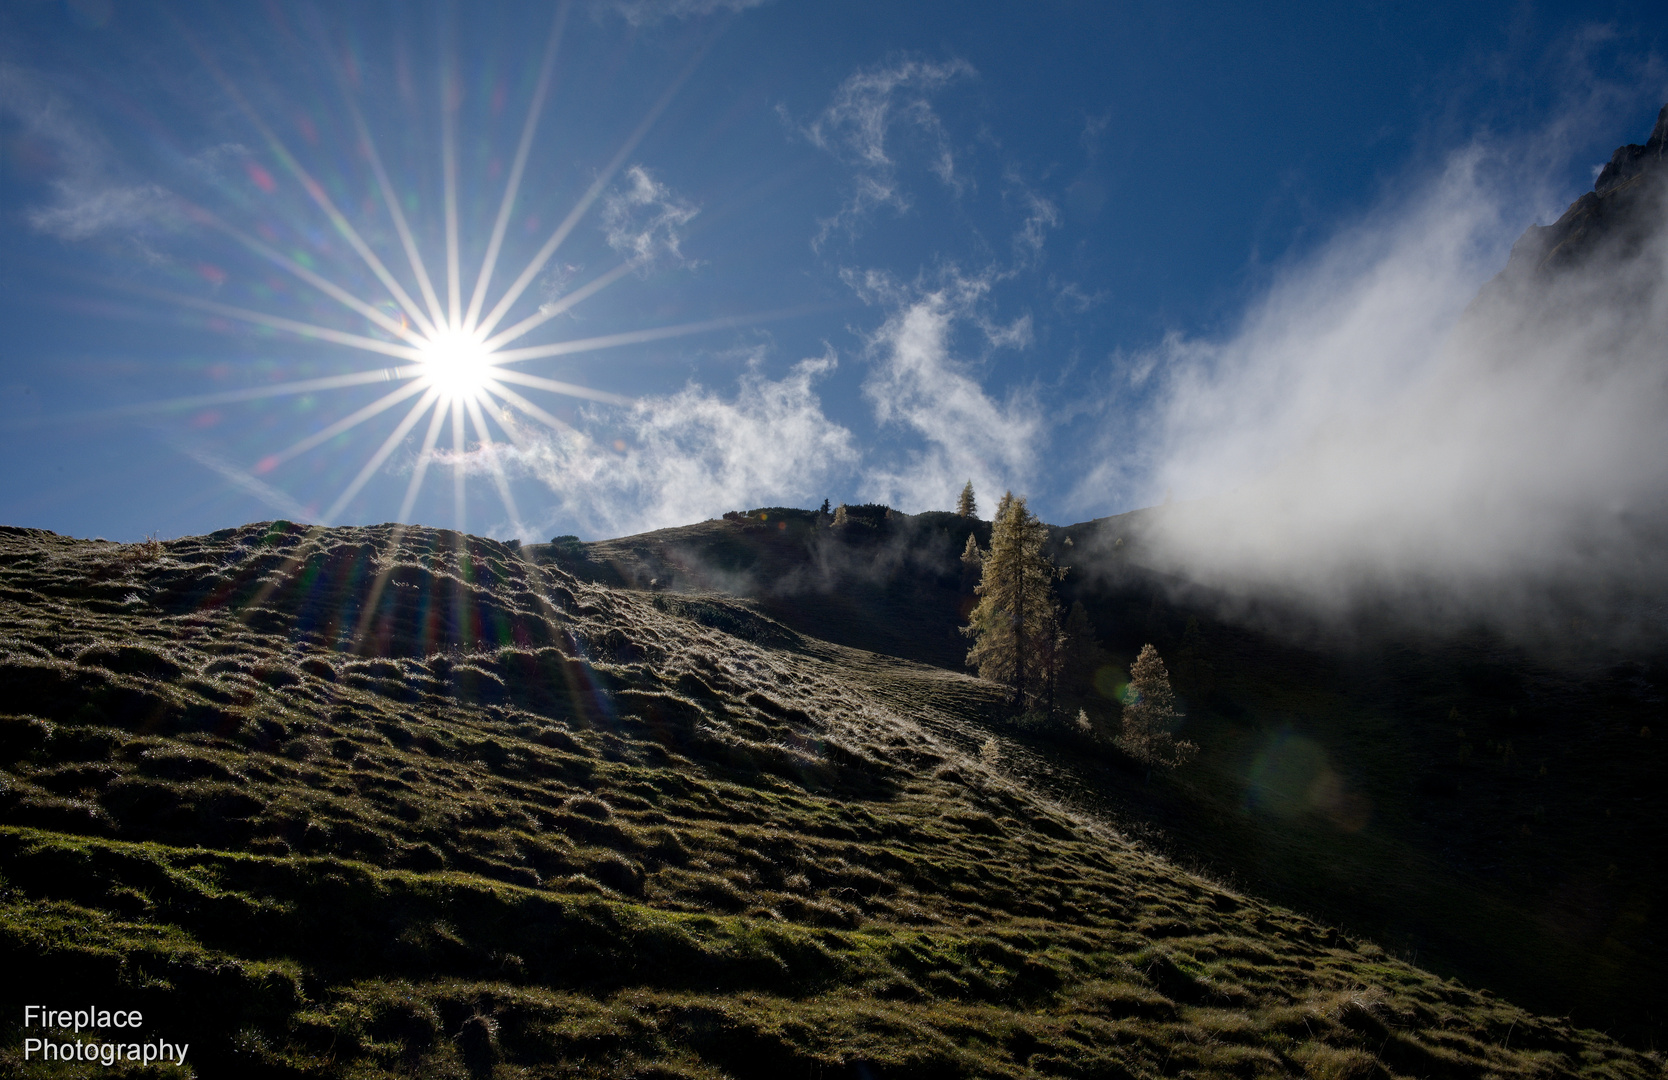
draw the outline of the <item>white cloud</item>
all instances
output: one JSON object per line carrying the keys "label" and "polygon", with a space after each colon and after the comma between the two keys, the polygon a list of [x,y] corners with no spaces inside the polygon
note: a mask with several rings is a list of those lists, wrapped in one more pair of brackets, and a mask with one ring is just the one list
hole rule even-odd
{"label": "white cloud", "polygon": [[1305,266],[1278,284],[1255,308],[1232,339],[1219,343],[1173,338],[1164,345],[1162,362],[1168,369],[1169,395],[1162,421],[1168,454],[1160,480],[1182,494],[1199,495],[1234,486],[1264,471],[1323,430],[1349,427],[1412,391],[1440,360],[1442,342],[1480,285],[1505,256],[1505,239],[1513,230],[1501,212],[1500,193],[1488,190],[1475,151],[1456,157],[1444,175],[1417,202],[1341,236]]}
{"label": "white cloud", "polygon": [[649,25],[670,19],[680,19],[710,15],[720,11],[739,12],[766,4],[771,0],[602,0],[597,5],[599,10],[613,11],[633,26]]}
{"label": "white cloud", "polygon": [[980,314],[975,314],[974,321],[983,333],[990,345],[996,348],[1008,348],[1019,350],[1026,348],[1033,342],[1033,327],[1031,315],[1027,313],[1016,318],[1006,325],[1001,325]]}
{"label": "white cloud", "polygon": [[871,469],[864,480],[874,497],[911,512],[947,507],[965,480],[972,479],[976,489],[993,493],[1011,487],[1021,493],[1035,472],[1038,445],[1044,435],[1043,420],[1033,399],[1019,390],[1000,403],[988,395],[965,363],[952,356],[951,340],[958,321],[978,326],[993,347],[1022,345],[1029,342],[1030,321],[1028,315],[1003,328],[988,321],[979,303],[990,288],[991,277],[964,278],[951,271],[942,287],[911,296],[889,279],[873,274],[851,279],[861,295],[890,304],[895,310],[868,341],[873,367],[863,386],[881,424],[913,430],[927,445],[907,452],[904,463]]}
{"label": "white cloud", "polygon": [[1110,108],[1095,116],[1085,116],[1085,124],[1078,140],[1086,152],[1091,158],[1098,151],[1101,138],[1109,126],[1114,115]]}
{"label": "white cloud", "polygon": [[743,374],[737,394],[729,400],[693,382],[674,395],[643,399],[628,411],[589,414],[589,432],[548,433],[526,432],[522,448],[502,448],[503,457],[513,468],[538,478],[557,499],[550,520],[574,522],[586,534],[616,536],[707,519],[727,510],[822,499],[831,480],[858,462],[850,431],[825,416],[813,385],[837,366],[833,353],[801,361],[781,380],[771,380],[752,370]]}
{"label": "white cloud", "polygon": [[899,181],[897,159],[887,143],[900,127],[926,140],[927,167],[950,189],[959,192],[967,181],[959,174],[948,134],[931,101],[932,95],[953,81],[976,74],[971,65],[957,58],[941,63],[905,59],[877,68],[855,72],[840,85],[828,107],[804,131],[810,141],[852,169],[852,188],[843,207],[834,217],[820,221],[819,246],[836,227],[854,232],[860,220],[877,207],[888,206],[901,213],[910,207],[910,197]]}
{"label": "white cloud", "polygon": [[228,142],[209,147],[191,156],[185,163],[189,169],[212,181],[225,183],[253,157],[249,148],[240,143]]}
{"label": "white cloud", "polygon": [[644,267],[658,263],[681,268],[691,268],[699,264],[685,257],[681,251],[682,229],[700,212],[697,207],[681,199],[666,185],[658,181],[642,165],[634,165],[626,171],[624,182],[605,197],[601,218],[608,244],[616,251]]}

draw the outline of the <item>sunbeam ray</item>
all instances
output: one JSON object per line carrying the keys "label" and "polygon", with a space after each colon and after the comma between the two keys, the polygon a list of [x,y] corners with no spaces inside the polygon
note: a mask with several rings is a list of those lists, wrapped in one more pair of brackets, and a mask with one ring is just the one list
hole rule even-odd
{"label": "sunbeam ray", "polygon": [[358,493],[392,453],[406,438],[415,425],[439,399],[440,391],[432,386],[413,406],[345,489],[325,511],[321,520],[326,523],[333,521]]}
{"label": "sunbeam ray", "polygon": [[[190,206],[190,212],[194,218],[224,233],[251,250],[284,269],[396,336],[403,338],[418,346],[424,343],[424,337],[310,269],[265,243],[247,234],[200,207]],[[413,311],[413,318],[420,319],[421,313]]]}
{"label": "sunbeam ray", "polygon": [[[352,247],[395,300],[419,324],[429,323],[427,317],[353,226],[339,210],[321,185],[290,151],[287,146],[265,122],[236,85],[200,46],[194,46],[203,63],[248,119],[286,170],[293,175],[308,195],[330,220],[339,235]],[[431,325],[425,328],[431,333],[435,330]]]}
{"label": "sunbeam ray", "polygon": [[409,367],[397,369],[391,368],[275,384],[267,386],[189,396],[44,417],[29,417],[0,421],[0,428],[12,429],[38,426],[54,423],[69,423],[206,407],[383,382],[396,381],[416,375],[420,369]]}
{"label": "sunbeam ray", "polygon": [[465,403],[481,442],[481,447],[489,466],[489,471],[499,495],[509,512],[512,528],[518,536],[523,531],[520,514],[509,488],[502,464],[497,455],[496,444],[491,437],[478,400],[471,398]]}
{"label": "sunbeam ray", "polygon": [[283,450],[262,458],[256,471],[262,473],[270,472],[275,467],[351,429],[366,420],[381,413],[401,401],[427,388],[422,381],[414,381],[389,393],[330,425],[300,440]]}
{"label": "sunbeam ray", "polygon": [[442,166],[447,283],[447,328],[455,332],[461,325],[461,297],[458,206],[457,195],[456,110],[458,103],[458,90],[453,60],[449,45],[443,45],[441,79]]}
{"label": "sunbeam ray", "polygon": [[483,385],[481,397],[483,413],[497,423],[506,436],[518,449],[525,450],[531,449],[531,445],[520,429],[520,425],[515,423],[509,407],[498,399],[506,397],[506,388],[490,380]]}
{"label": "sunbeam ray", "polygon": [[247,471],[202,447],[188,444],[176,439],[168,439],[178,451],[220,476],[232,487],[242,491],[293,520],[312,525],[317,520],[310,510],[288,494],[266,483]]}
{"label": "sunbeam ray", "polygon": [[568,0],[563,0],[555,14],[540,70],[501,204],[463,324],[465,328],[472,328],[479,315],[498,256],[532,145],[533,138],[549,87],[562,32],[570,7]]}
{"label": "sunbeam ray", "polygon": [[283,317],[176,293],[128,283],[110,283],[116,289],[217,314],[277,330],[284,330],[304,337],[328,341],[370,352],[421,363],[426,355],[419,349]]}
{"label": "sunbeam ray", "polygon": [[466,434],[464,426],[464,398],[455,395],[452,399],[451,420],[453,443],[453,485],[455,516],[455,528],[460,535],[466,531],[466,502],[464,456],[466,441]]}
{"label": "sunbeam ray", "polygon": [[618,266],[576,290],[548,304],[542,305],[536,313],[484,342],[481,347],[490,352],[525,335],[529,331],[570,309],[574,306],[624,277],[634,267],[629,261]]}
{"label": "sunbeam ray", "polygon": [[493,383],[511,382],[568,396],[598,401],[602,403],[627,406],[635,403],[631,398],[574,384],[541,377],[512,369],[494,369],[492,376]]}
{"label": "sunbeam ray", "polygon": [[371,164],[384,203],[394,223],[404,251],[428,307],[430,332],[444,321],[443,309],[413,235],[371,134],[360,109],[344,89],[350,112],[365,152]]}
{"label": "sunbeam ray", "polygon": [[446,418],[447,410],[442,402],[436,404],[422,446],[414,465],[413,473],[396,519],[401,522],[408,521],[414,507],[428,469],[439,434]]}
{"label": "sunbeam ray", "polygon": [[537,419],[553,429],[564,434],[574,433],[576,429],[543,409],[508,387],[495,381],[491,384],[490,392],[508,401],[521,411]]}
{"label": "sunbeam ray", "polygon": [[[490,361],[497,365],[643,343],[791,317],[805,309],[796,308],[748,315],[730,316],[668,326],[567,341],[492,353]],[[495,372],[495,377],[503,377],[501,373]]]}
{"label": "sunbeam ray", "polygon": [[704,54],[703,49],[691,61],[654,104],[646,115],[507,291],[476,330],[483,335],[491,333],[557,250],[662,113],[694,70]]}

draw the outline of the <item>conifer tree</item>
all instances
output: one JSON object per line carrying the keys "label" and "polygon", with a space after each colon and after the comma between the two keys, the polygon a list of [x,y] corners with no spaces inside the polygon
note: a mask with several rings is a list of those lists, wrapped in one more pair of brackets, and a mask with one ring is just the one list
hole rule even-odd
{"label": "conifer tree", "polygon": [[981,580],[975,591],[979,598],[964,632],[975,639],[966,661],[984,677],[1013,687],[1020,702],[1027,704],[1045,698],[1055,669],[1053,660],[1059,653],[1059,610],[1052,584],[1060,575],[1046,551],[1047,527],[1028,512],[1024,498],[1014,498],[1011,492],[1005,494],[993,523],[990,549],[983,556]]}
{"label": "conifer tree", "polygon": [[956,512],[959,516],[966,518],[976,518],[977,507],[972,482],[968,479],[959,497]]}
{"label": "conifer tree", "polygon": [[1164,664],[1155,647],[1148,643],[1142,649],[1130,670],[1130,681],[1122,711],[1122,733],[1118,742],[1131,756],[1148,765],[1156,764],[1171,768],[1183,766],[1198,750],[1191,742],[1175,740],[1171,731],[1176,718],[1174,693]]}
{"label": "conifer tree", "polygon": [[964,566],[971,569],[982,564],[984,556],[984,552],[979,546],[974,535],[970,533],[961,556],[961,561]]}

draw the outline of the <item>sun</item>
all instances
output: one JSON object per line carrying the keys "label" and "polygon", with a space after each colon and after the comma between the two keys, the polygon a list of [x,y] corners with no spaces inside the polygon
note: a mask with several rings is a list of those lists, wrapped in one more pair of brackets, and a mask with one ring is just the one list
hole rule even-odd
{"label": "sun", "polygon": [[[471,463],[483,463],[518,533],[524,531],[494,431],[519,446],[528,438],[523,420],[534,421],[568,438],[574,427],[524,395],[530,390],[629,408],[629,397],[526,371],[529,363],[743,326],[788,312],[735,316],[534,344],[524,338],[641,268],[629,254],[614,267],[527,312],[524,297],[632,152],[672,93],[655,106],[512,281],[494,288],[494,281],[543,106],[549,96],[567,4],[557,6],[504,192],[471,287],[461,262],[456,117],[459,100],[447,65],[441,70],[441,200],[445,240],[444,267],[432,274],[356,98],[344,78],[344,104],[357,132],[359,149],[376,179],[376,193],[403,251],[405,266],[384,259],[331,196],[332,184],[319,182],[228,77],[216,75],[270,148],[276,165],[298,184],[382,287],[361,293],[339,283],[346,267],[316,266],[305,256],[294,256],[204,207],[192,207],[195,218],[364,320],[361,325],[322,324],[166,290],[129,287],[132,291],[270,331],[360,351],[375,358],[376,367],[156,403],[151,408],[174,408],[394,384],[375,399],[262,458],[237,481],[263,499],[281,495],[266,479],[287,462],[335,443],[338,437],[402,405],[406,411],[331,503],[321,511],[304,507],[309,521],[335,522],[403,445],[414,439],[419,445],[396,521],[409,521],[431,466],[447,461],[453,469],[454,528],[465,529],[465,480]],[[450,425],[450,450],[441,450],[443,430]],[[256,183],[270,195],[272,177]]]}
{"label": "sun", "polygon": [[494,385],[491,352],[477,336],[461,331],[448,329],[438,332],[419,347],[420,380],[435,391],[442,403],[480,401]]}

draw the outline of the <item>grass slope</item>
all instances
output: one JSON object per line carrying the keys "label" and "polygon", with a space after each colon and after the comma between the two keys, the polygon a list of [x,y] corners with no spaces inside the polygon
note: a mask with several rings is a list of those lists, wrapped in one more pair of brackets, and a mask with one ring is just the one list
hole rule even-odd
{"label": "grass slope", "polygon": [[188,1043],[200,1076],[1321,1076],[1658,1076],[1662,1059],[1438,977],[1328,927],[1178,870],[1091,816],[1064,808],[1023,777],[1024,747],[1001,761],[967,755],[1001,710],[997,689],[958,674],[814,640],[723,596],[661,595],[591,584],[495,542],[427,529],[310,529],[278,522],[163,544],[123,546],[0,530],[0,951],[5,970],[0,1068],[13,1075],[63,1075],[21,1060],[21,1003],[142,1008],[148,1037]]}
{"label": "grass slope", "polygon": [[[996,725],[1025,742],[1035,780],[1076,804],[1096,806],[1158,847],[1264,896],[1346,926],[1440,972],[1649,1046],[1668,1041],[1668,1014],[1657,986],[1668,950],[1657,923],[1668,893],[1668,657],[1633,645],[1630,653],[1604,649],[1596,627],[1574,628],[1536,654],[1475,626],[1421,632],[1396,621],[1396,611],[1364,612],[1348,628],[1305,622],[1301,612],[1230,601],[1153,572],[1138,512],[1052,530],[1065,601],[1083,601],[1107,653],[1100,689],[1113,692],[1142,643],[1154,642],[1167,660],[1188,717],[1183,733],[1204,748],[1202,758],[1180,778],[1133,785],[1118,759]],[[874,515],[841,532],[806,511],[771,509],[729,519],[587,545],[538,546],[531,553],[593,580],[646,587],[731,590],[800,633],[960,671],[967,642],[958,632],[973,598],[958,558],[970,530],[985,542],[989,526],[945,513]],[[1091,689],[1082,704],[1105,726],[1116,722],[1117,706],[1105,693]]]}

